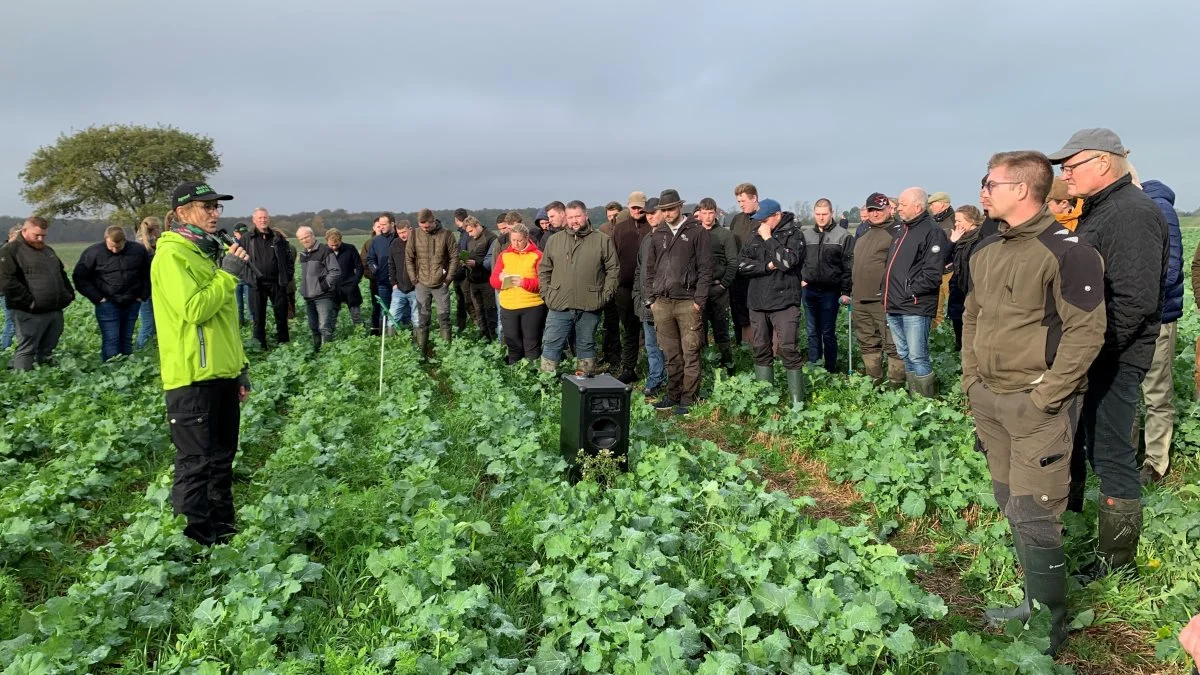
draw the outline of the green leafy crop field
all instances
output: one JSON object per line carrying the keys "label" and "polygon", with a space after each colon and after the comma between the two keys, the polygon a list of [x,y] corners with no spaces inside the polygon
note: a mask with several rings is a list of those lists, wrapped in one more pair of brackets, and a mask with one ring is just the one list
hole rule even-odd
{"label": "green leafy crop field", "polygon": [[[957,388],[957,362],[950,325],[933,334],[942,398],[932,401],[875,389],[865,379],[810,371],[810,401],[798,411],[781,404],[781,389],[751,379],[749,353],[738,352],[739,375],[705,377],[706,399],[685,422],[662,416],[635,396],[630,473],[597,472],[572,485],[558,449],[559,383],[524,366],[505,367],[500,347],[466,337],[436,348],[436,362],[422,366],[406,333],[389,341],[379,396],[379,342],[341,327],[338,341],[314,358],[304,337],[267,353],[250,351],[255,391],[244,408],[234,490],[241,533],[228,545],[205,551],[184,536],[170,506],[172,457],[154,348],[103,365],[90,307],[72,305],[56,366],[29,373],[0,372],[5,421],[0,428],[0,672],[6,673],[663,673],[1184,673],[1185,662],[1174,635],[1200,605],[1200,465],[1200,407],[1192,402],[1194,345],[1200,326],[1190,288],[1175,361],[1177,414],[1173,469],[1164,485],[1145,490],[1145,530],[1135,573],[1069,589],[1073,637],[1056,664],[1045,655],[1047,619],[989,632],[977,616],[982,604],[1021,598],[1007,524],[994,507],[984,458],[973,450],[971,422]],[[1094,556],[1096,487],[1091,485],[1087,513],[1066,518],[1068,561],[1074,570]],[[1188,230],[1185,259],[1200,242],[1200,230]]]}

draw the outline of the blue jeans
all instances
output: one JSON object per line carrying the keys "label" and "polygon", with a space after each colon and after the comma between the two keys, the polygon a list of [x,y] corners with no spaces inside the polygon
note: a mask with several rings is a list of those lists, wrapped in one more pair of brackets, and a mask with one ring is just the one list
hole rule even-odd
{"label": "blue jeans", "polygon": [[836,372],[837,346],[836,327],[839,310],[840,293],[835,290],[815,290],[810,287],[804,290],[805,317],[808,339],[808,360],[815,364],[823,358],[826,371]]}
{"label": "blue jeans", "polygon": [[574,335],[574,348],[576,359],[596,359],[595,335],[602,313],[579,310],[556,311],[550,310],[547,316],[543,340],[543,348],[542,357],[556,363],[561,360],[563,350],[570,336]]}
{"label": "blue jeans", "polygon": [[643,325],[644,338],[648,364],[648,374],[645,388],[652,389],[663,385],[666,381],[665,362],[664,354],[658,344],[655,323],[646,320]]}
{"label": "blue jeans", "polygon": [[416,300],[416,294],[415,290],[406,293],[398,290],[392,290],[389,311],[393,318],[398,321],[400,326],[406,326],[419,327],[419,315]]}
{"label": "blue jeans", "polygon": [[102,343],[101,353],[102,361],[106,361],[119,354],[126,355],[131,355],[133,351],[133,334],[141,303],[135,301],[124,307],[120,307],[111,302],[102,302],[95,305],[95,312],[99,327]]}
{"label": "blue jeans", "polygon": [[933,372],[929,351],[928,340],[932,317],[890,314],[887,317],[888,328],[896,347],[898,356],[904,361],[906,372],[910,372],[919,377],[927,376]]}
{"label": "blue jeans", "polygon": [[156,334],[156,328],[153,310],[152,301],[148,299],[143,301],[139,312],[140,326],[137,337],[136,344],[137,348],[142,349]]}
{"label": "blue jeans", "polygon": [[[391,307],[393,291],[392,287],[389,282],[388,284],[375,284],[374,289],[375,294],[379,297],[382,302],[384,307]],[[370,301],[373,306],[377,306],[375,299],[371,297]],[[373,323],[372,328],[375,329],[379,328],[379,324]],[[373,313],[373,322],[375,317]],[[380,316],[380,321],[382,320],[382,316]]]}
{"label": "blue jeans", "polygon": [[236,287],[235,292],[238,309],[239,325],[244,325],[248,316],[252,324],[253,321],[253,312],[250,300],[250,285],[247,283],[239,282]]}
{"label": "blue jeans", "polygon": [[8,350],[12,344],[15,334],[15,325],[13,321],[12,314],[8,311],[5,297],[0,295],[0,304],[3,308],[5,313],[5,320],[2,337],[0,337],[0,350]]}

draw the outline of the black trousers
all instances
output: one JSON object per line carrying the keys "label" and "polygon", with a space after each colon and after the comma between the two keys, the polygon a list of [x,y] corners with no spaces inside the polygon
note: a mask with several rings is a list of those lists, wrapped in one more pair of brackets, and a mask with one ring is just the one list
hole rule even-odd
{"label": "black trousers", "polygon": [[758,366],[771,366],[774,360],[773,345],[773,338],[777,338],[780,358],[787,370],[799,370],[805,361],[796,348],[800,311],[798,305],[774,311],[749,310],[752,332],[754,362]]}
{"label": "black trousers", "polygon": [[1088,372],[1088,389],[1084,395],[1083,407],[1072,464],[1071,479],[1074,490],[1080,491],[1086,478],[1085,456],[1093,471],[1100,479],[1100,492],[1106,496],[1121,499],[1137,499],[1141,496],[1140,465],[1137,461],[1137,449],[1132,442],[1131,434],[1145,370],[1102,355],[1093,363]]}
{"label": "black trousers", "polygon": [[747,303],[748,288],[749,280],[744,277],[736,277],[730,290],[730,301],[731,315],[735,329],[735,337],[740,337],[741,328],[751,325],[750,313]]}
{"label": "black trousers", "polygon": [[187,517],[186,535],[203,545],[225,542],[236,533],[232,488],[232,466],[238,443],[240,420],[240,404],[238,400],[238,386],[235,380],[223,379],[196,383],[166,392],[166,407],[172,441],[176,449],[172,502],[175,514]]}
{"label": "black trousers", "polygon": [[277,338],[279,343],[287,343],[289,339],[288,317],[289,303],[287,289],[279,285],[260,282],[251,291],[252,312],[254,316],[253,333],[255,339],[265,348],[267,347],[266,326],[266,305],[270,303],[274,316]]}
{"label": "black trousers", "polygon": [[602,359],[612,366],[622,363],[622,350],[620,316],[615,296],[602,310],[603,340],[601,346]]}
{"label": "black trousers", "polygon": [[503,335],[503,340],[508,350],[507,363],[512,366],[523,358],[534,360],[540,357],[542,349],[542,338],[548,310],[544,304],[538,306],[515,310],[501,308],[500,312]]}
{"label": "black trousers", "polygon": [[730,340],[730,291],[714,283],[713,290],[709,294],[704,309],[704,320],[706,328],[705,334],[707,337],[707,329],[711,329],[713,342],[718,345],[729,344]]}
{"label": "black trousers", "polygon": [[632,288],[618,286],[613,300],[611,304],[615,313],[619,329],[614,328],[614,334],[620,333],[620,365],[622,373],[632,373],[636,372],[643,329],[642,321],[637,314],[632,295]]}
{"label": "black trousers", "polygon": [[470,297],[466,292],[466,281],[465,280],[457,280],[452,283],[455,299],[455,325],[459,334],[466,330],[468,316],[473,314]]}

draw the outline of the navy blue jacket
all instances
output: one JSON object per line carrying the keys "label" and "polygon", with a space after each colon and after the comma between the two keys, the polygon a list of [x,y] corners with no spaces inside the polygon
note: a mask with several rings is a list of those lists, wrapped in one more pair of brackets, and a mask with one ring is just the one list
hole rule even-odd
{"label": "navy blue jacket", "polygon": [[394,232],[389,234],[376,236],[371,240],[366,259],[368,268],[372,271],[375,287],[381,287],[385,286],[390,289],[393,284],[389,270],[389,255],[392,242],[397,238]]}
{"label": "navy blue jacket", "polygon": [[1166,278],[1165,299],[1161,323],[1172,323],[1181,318],[1183,311],[1184,293],[1183,252],[1181,231],[1178,215],[1174,208],[1175,194],[1171,188],[1156,179],[1142,183],[1144,193],[1158,205],[1168,225],[1169,245],[1169,253]]}

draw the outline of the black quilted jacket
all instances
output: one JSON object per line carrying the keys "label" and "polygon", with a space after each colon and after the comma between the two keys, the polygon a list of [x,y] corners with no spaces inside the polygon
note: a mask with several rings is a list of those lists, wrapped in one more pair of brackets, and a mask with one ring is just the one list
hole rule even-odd
{"label": "black quilted jacket", "polygon": [[1151,365],[1163,308],[1169,245],[1167,225],[1157,205],[1132,183],[1130,175],[1126,175],[1107,188],[1085,199],[1077,231],[1082,240],[1093,245],[1104,258],[1105,268],[1104,276],[1107,323],[1104,345],[1098,359],[1113,359],[1145,369]]}

